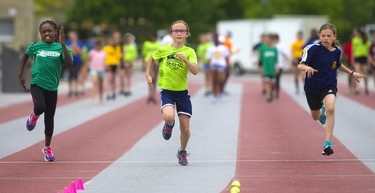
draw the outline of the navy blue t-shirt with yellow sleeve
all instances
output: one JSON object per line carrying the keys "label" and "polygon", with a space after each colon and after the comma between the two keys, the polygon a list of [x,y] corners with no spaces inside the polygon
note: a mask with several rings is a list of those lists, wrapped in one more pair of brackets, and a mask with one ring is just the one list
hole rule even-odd
{"label": "navy blue t-shirt with yellow sleeve", "polygon": [[320,44],[312,44],[304,48],[301,61],[300,63],[303,63],[319,71],[315,73],[309,78],[307,76],[305,79],[305,84],[304,89],[306,93],[311,93],[320,94],[327,89],[332,88],[337,88],[337,70],[341,65],[340,58],[341,54],[341,50],[337,48],[332,51],[329,50]]}

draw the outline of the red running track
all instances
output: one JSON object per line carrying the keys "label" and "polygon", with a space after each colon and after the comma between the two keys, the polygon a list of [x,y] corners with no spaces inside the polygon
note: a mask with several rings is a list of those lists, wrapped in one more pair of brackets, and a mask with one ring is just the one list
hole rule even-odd
{"label": "red running track", "polygon": [[[128,151],[144,136],[153,128],[161,122],[160,108],[159,105],[147,105],[145,97],[116,110],[110,112],[57,135],[53,137],[53,143],[54,151],[57,161],[53,162],[43,162],[41,148],[44,142],[40,142],[20,151],[10,155],[0,160],[0,193],[23,193],[27,192],[38,193],[49,193],[64,192],[64,187],[69,188],[70,183],[81,177],[85,183],[90,180],[118,159]],[[192,96],[199,90],[200,86],[196,85],[190,85],[189,92]],[[24,110],[31,108],[26,106]]]}
{"label": "red running track", "polygon": [[[241,182],[241,192],[252,193],[332,193],[369,193],[375,192],[375,176],[373,172],[350,152],[341,142],[336,139],[333,140],[335,153],[329,157],[321,155],[324,137],[324,130],[322,126],[312,120],[309,113],[304,110],[291,98],[283,92],[278,100],[269,104],[265,100],[264,96],[260,95],[261,88],[258,83],[246,84],[242,100],[242,106],[241,115],[247,115],[241,117],[237,155],[236,172],[234,178]],[[230,182],[223,192],[229,192],[230,186]],[[287,107],[289,113],[284,113]]]}

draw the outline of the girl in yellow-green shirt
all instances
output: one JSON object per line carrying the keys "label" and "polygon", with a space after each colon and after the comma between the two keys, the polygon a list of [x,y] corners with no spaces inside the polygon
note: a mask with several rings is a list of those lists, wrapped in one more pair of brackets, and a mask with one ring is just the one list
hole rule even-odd
{"label": "girl in yellow-green shirt", "polygon": [[[367,74],[368,66],[368,55],[371,44],[371,43],[367,36],[365,32],[361,29],[356,28],[353,32],[354,36],[352,40],[352,52],[353,50],[352,64],[354,64],[354,68],[356,72],[359,72],[363,74]],[[367,79],[364,80],[365,86],[365,92],[366,96],[369,93],[368,88],[368,83]],[[357,83],[354,87],[355,87],[355,94],[359,94],[359,87]]]}
{"label": "girl in yellow-green shirt", "polygon": [[188,165],[186,148],[190,137],[190,119],[192,115],[192,107],[189,93],[188,92],[188,71],[195,75],[198,73],[197,57],[195,52],[192,48],[185,46],[186,38],[190,36],[189,26],[184,20],[179,20],[172,23],[169,30],[170,34],[173,39],[173,43],[168,45],[159,47],[148,60],[146,71],[146,80],[150,87],[153,87],[153,78],[151,73],[154,61],[158,61],[160,63],[159,72],[160,75],[158,84],[162,90],[160,93],[161,95],[161,110],[163,119],[165,122],[162,132],[164,140],[169,140],[172,134],[172,130],[175,122],[175,111],[178,115],[180,124],[180,148],[177,153],[178,161],[180,165],[184,166]]}
{"label": "girl in yellow-green shirt", "polygon": [[135,43],[135,38],[133,34],[127,33],[126,33],[124,37],[125,39],[123,50],[124,72],[125,73],[124,92],[125,96],[127,96],[131,95],[131,87],[132,71],[132,67],[134,63],[138,56],[137,49],[137,47]]}

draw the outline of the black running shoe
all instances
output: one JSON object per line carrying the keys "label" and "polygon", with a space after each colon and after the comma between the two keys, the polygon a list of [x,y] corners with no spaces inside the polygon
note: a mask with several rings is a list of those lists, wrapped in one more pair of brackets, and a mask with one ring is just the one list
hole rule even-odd
{"label": "black running shoe", "polygon": [[175,122],[174,123],[174,120],[172,125],[170,125],[166,123],[164,125],[162,131],[163,138],[166,140],[169,140],[171,138],[172,132]]}
{"label": "black running shoe", "polygon": [[322,152],[322,155],[326,155],[328,156],[334,153],[332,146],[334,144],[330,141],[326,141],[324,145],[324,148]]}

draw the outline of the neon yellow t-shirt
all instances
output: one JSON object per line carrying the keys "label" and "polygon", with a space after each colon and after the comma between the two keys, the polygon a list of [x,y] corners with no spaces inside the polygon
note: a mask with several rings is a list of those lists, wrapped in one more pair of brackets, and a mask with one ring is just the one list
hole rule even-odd
{"label": "neon yellow t-shirt", "polygon": [[367,57],[371,44],[372,43],[368,40],[365,44],[362,39],[358,37],[353,37],[352,42],[353,56],[356,57]]}
{"label": "neon yellow t-shirt", "polygon": [[159,79],[158,84],[162,89],[174,91],[182,91],[188,89],[188,73],[189,71],[186,64],[181,60],[176,57],[176,53],[180,53],[184,54],[188,61],[196,65],[197,65],[197,57],[195,51],[191,47],[184,46],[178,49],[174,49],[171,44],[159,47],[153,54],[152,56],[154,60],[160,63],[159,72]]}
{"label": "neon yellow t-shirt", "polygon": [[208,49],[211,45],[214,45],[210,42],[206,42],[208,43],[200,44],[198,45],[197,50],[197,55],[199,59],[200,57],[201,61],[203,61],[205,63],[209,62],[208,61],[207,56],[206,58],[206,53]]}
{"label": "neon yellow t-shirt", "polygon": [[144,57],[144,61],[147,62],[149,58],[157,48],[161,46],[161,43],[158,41],[153,42],[151,41],[146,41],[143,43],[142,50],[142,54]]}
{"label": "neon yellow t-shirt", "polygon": [[123,51],[124,49],[123,60],[126,62],[132,62],[136,59],[138,55],[137,51],[137,47],[133,44],[128,44],[130,45],[125,45]]}

